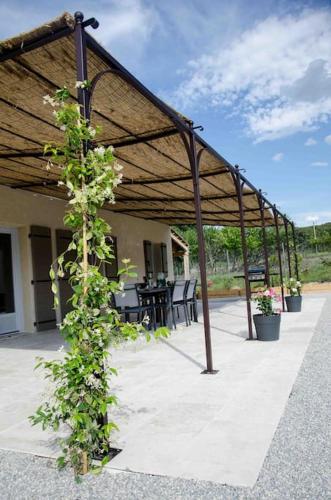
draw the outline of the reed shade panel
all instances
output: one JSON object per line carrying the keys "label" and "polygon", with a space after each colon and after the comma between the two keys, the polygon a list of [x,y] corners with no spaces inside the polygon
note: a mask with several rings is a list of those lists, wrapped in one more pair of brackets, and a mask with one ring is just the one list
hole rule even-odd
{"label": "reed shade panel", "polygon": [[[61,142],[62,134],[55,126],[49,106],[43,105],[43,97],[66,85],[71,92],[72,102],[76,101],[76,67],[74,38],[72,33],[74,18],[68,13],[32,31],[0,43],[0,83],[1,87],[0,108],[0,184],[66,200],[66,192],[56,184],[62,170],[58,168],[46,170],[47,161],[42,154],[44,144]],[[108,210],[168,224],[195,224],[195,215],[191,171],[186,151],[182,140],[170,118],[135,88],[115,72],[105,72],[97,83],[92,98],[91,124],[101,126],[101,133],[96,144],[115,145],[115,153],[123,169],[123,184],[116,189],[117,200],[115,205],[105,206]],[[203,224],[239,226],[239,209],[234,182],[227,168],[229,164],[206,147],[201,155],[200,168],[200,187],[203,217]],[[243,200],[245,224],[249,226],[261,226],[261,217],[256,192],[245,187]],[[38,37],[60,32],[66,29],[66,35],[24,53],[6,59],[8,51],[25,46]],[[98,74],[109,70],[108,64],[94,51],[87,49],[88,73],[91,80]],[[274,223],[273,215],[267,208],[264,213],[266,226]],[[203,147],[198,142],[197,151]]]}

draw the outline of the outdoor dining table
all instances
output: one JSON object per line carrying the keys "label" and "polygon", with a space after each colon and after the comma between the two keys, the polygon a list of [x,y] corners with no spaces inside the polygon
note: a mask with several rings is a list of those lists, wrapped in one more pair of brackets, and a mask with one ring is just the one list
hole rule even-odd
{"label": "outdoor dining table", "polygon": [[154,287],[138,288],[138,292],[139,296],[143,299],[148,300],[152,303],[156,311],[162,309],[164,319],[162,323],[162,314],[161,317],[161,322],[162,326],[166,326],[170,329],[172,328],[171,309],[171,298],[172,286],[163,286],[161,287]]}

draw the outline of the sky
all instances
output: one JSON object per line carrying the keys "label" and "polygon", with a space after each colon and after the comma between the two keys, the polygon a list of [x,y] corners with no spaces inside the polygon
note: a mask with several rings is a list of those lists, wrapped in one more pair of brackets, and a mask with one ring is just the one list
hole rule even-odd
{"label": "sky", "polygon": [[331,221],[331,2],[324,0],[255,0],[251,2],[244,0],[134,0],[31,1],[13,0],[0,3],[0,39],[28,30],[66,11],[73,13],[79,9],[88,17],[96,17],[101,26],[92,33],[112,54],[152,91],[172,106],[205,128],[201,135],[231,163],[240,165],[251,182],[299,225]]}

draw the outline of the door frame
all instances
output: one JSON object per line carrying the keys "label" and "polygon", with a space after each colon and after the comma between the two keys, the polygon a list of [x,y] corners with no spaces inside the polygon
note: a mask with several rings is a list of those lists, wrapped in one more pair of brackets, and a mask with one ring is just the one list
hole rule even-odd
{"label": "door frame", "polygon": [[0,226],[0,233],[7,234],[11,235],[12,263],[14,294],[14,299],[16,319],[16,323],[17,331],[22,331],[24,323],[23,320],[23,311],[22,288],[22,279],[20,257],[19,246],[18,229],[14,228],[4,227]]}

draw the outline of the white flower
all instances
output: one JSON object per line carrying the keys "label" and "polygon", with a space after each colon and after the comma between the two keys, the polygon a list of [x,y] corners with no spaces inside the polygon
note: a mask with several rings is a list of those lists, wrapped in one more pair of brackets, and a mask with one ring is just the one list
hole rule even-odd
{"label": "white flower", "polygon": [[54,98],[53,98],[49,95],[45,95],[43,98],[43,103],[45,104],[49,104],[53,107],[58,106],[58,104],[55,100]]}
{"label": "white flower", "polygon": [[97,389],[100,387],[101,383],[100,379],[96,378],[94,375],[90,374],[89,376],[85,378],[85,381],[87,385],[96,389]]}
{"label": "white flower", "polygon": [[62,345],[58,350],[58,352],[62,352],[64,350],[64,346]]}
{"label": "white flower", "polygon": [[142,322],[146,324],[147,325],[148,325],[150,321],[150,317],[146,314],[145,315]]}
{"label": "white flower", "polygon": [[296,293],[297,292],[297,288],[293,287],[291,289],[292,292]]}
{"label": "white flower", "polygon": [[90,127],[88,127],[88,130],[91,136],[91,137],[95,137],[96,133],[96,130],[94,128]]}
{"label": "white flower", "polygon": [[60,128],[60,130],[65,131],[67,127],[65,126],[67,125],[61,125]]}
{"label": "white flower", "polygon": [[105,148],[103,146],[99,146],[99,147],[94,148],[94,153],[99,154],[97,155],[103,156],[105,152]]}
{"label": "white flower", "polygon": [[84,82],[82,81],[76,81],[75,88],[83,88]]}
{"label": "white flower", "polygon": [[123,166],[117,163],[115,163],[114,168],[114,170],[118,171],[118,172],[122,170],[123,168]]}

